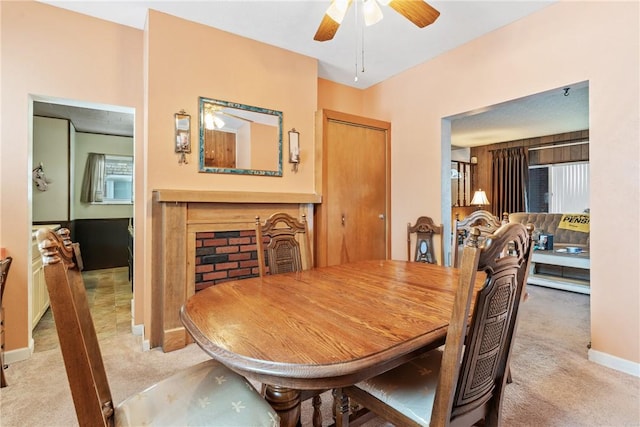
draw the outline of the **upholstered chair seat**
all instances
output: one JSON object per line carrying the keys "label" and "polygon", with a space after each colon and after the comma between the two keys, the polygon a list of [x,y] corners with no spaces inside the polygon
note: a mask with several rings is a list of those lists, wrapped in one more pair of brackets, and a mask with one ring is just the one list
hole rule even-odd
{"label": "upholstered chair seat", "polygon": [[373,378],[359,383],[356,386],[402,414],[419,425],[428,426],[430,422],[443,352],[439,349],[436,349],[398,367]]}
{"label": "upholstered chair seat", "polygon": [[202,426],[214,424],[221,426],[278,426],[278,419],[273,410],[247,380],[214,360],[210,360],[191,367],[161,381],[141,392],[131,396],[117,406],[115,410],[116,426]]}

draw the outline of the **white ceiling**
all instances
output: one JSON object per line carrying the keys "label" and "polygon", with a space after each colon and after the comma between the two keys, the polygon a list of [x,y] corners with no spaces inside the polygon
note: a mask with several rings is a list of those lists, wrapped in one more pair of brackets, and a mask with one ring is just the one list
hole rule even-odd
{"label": "white ceiling", "polygon": [[106,109],[89,108],[84,106],[62,104],[55,102],[48,102],[34,101],[33,115],[37,116],[53,118],[60,118],[70,120],[73,124],[76,131],[81,132],[132,137],[134,133],[134,114]]}
{"label": "white ceiling", "polygon": [[[355,8],[353,4],[333,40],[325,42],[314,41],[313,36],[329,4],[329,0],[292,0],[284,1],[264,0],[152,1],[142,0],[124,1],[80,0],[72,1],[40,0],[41,2],[140,29],[144,28],[148,8],[214,27],[318,59],[318,73],[319,77],[361,89],[366,88],[478,37],[538,11],[556,1],[483,1],[479,0],[459,1],[429,1],[442,14],[434,24],[421,29],[388,7],[382,6],[384,19],[373,26],[358,30],[355,23]],[[452,144],[462,146],[544,135],[588,128],[588,103],[582,105],[578,101],[588,99],[588,88],[583,84],[583,96],[574,90],[556,106],[557,93],[553,92],[520,100],[515,104],[508,104],[466,117],[459,116],[452,124]],[[362,49],[357,47],[363,34],[364,40],[364,72],[362,61]],[[356,69],[359,78],[355,82]]]}
{"label": "white ceiling", "polygon": [[134,0],[114,1],[92,0],[60,1],[56,0],[41,0],[42,2],[140,29],[144,28],[148,8],[152,9],[236,34],[318,59],[320,77],[362,89],[377,83],[478,37],[544,8],[555,1],[429,1],[441,14],[434,24],[421,29],[387,6],[382,6],[384,17],[382,21],[364,29],[365,53],[365,71],[361,72],[361,63],[358,82],[354,81],[356,55],[360,64],[361,52],[356,51],[356,41],[362,33],[361,26],[356,27],[354,1],[333,40],[325,42],[314,41],[313,36],[329,4],[329,0],[235,0],[166,1]]}
{"label": "white ceiling", "polygon": [[452,146],[467,147],[476,146],[535,137],[589,129],[589,89],[588,82],[580,82],[485,108],[479,111],[465,113],[451,118],[451,142]]}

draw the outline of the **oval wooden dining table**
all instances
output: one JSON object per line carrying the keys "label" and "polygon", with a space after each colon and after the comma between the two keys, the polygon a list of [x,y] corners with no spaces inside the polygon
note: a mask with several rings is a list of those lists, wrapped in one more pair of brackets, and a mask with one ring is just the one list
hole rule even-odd
{"label": "oval wooden dining table", "polygon": [[[455,290],[458,284],[458,270],[440,266],[415,262],[380,260],[323,267],[300,272],[274,275],[227,282],[204,289],[191,296],[181,308],[180,319],[197,344],[213,358],[244,376],[267,384],[266,398],[281,416],[281,425],[295,426],[300,417],[300,390],[324,390],[351,385],[391,369],[424,352],[443,344],[452,310]],[[476,292],[481,286],[485,276],[477,275]]]}

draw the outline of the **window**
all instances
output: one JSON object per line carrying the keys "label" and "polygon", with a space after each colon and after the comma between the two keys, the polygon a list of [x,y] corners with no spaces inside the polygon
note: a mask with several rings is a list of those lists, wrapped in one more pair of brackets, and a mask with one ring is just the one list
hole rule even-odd
{"label": "window", "polygon": [[133,203],[133,156],[123,156],[109,155],[97,153],[89,153],[87,159],[81,192],[80,201],[85,203],[104,204],[129,204]]}
{"label": "window", "polygon": [[568,213],[580,213],[589,209],[589,162],[577,162],[573,163],[555,164],[540,166],[533,166],[529,168],[529,185],[528,190],[529,212]]}
{"label": "window", "polygon": [[105,161],[104,165],[105,171],[103,203],[132,203],[133,199],[133,157],[127,156],[121,156],[105,155]]}

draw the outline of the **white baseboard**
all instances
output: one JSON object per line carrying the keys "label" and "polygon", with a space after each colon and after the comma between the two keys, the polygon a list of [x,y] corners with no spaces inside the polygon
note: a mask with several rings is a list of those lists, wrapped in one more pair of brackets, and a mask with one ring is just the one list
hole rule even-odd
{"label": "white baseboard", "polygon": [[142,350],[145,351],[150,351],[151,347],[150,346],[150,341],[148,340],[143,340],[142,343]]}
{"label": "white baseboard", "polygon": [[134,325],[132,321],[131,330],[133,335],[136,336],[144,336],[144,324]]}
{"label": "white baseboard", "polygon": [[134,299],[130,299],[131,309],[131,330],[133,335],[136,336],[144,336],[144,324],[137,324],[139,325],[134,324],[135,314],[135,306]]}
{"label": "white baseboard", "polygon": [[607,367],[636,377],[640,377],[640,363],[633,362],[595,350],[589,348],[588,353],[588,359],[594,362]]}
{"label": "white baseboard", "polygon": [[13,350],[6,351],[4,354],[4,363],[8,365],[25,360],[29,359],[32,355],[34,351],[34,342],[32,338],[29,347],[25,347]]}

